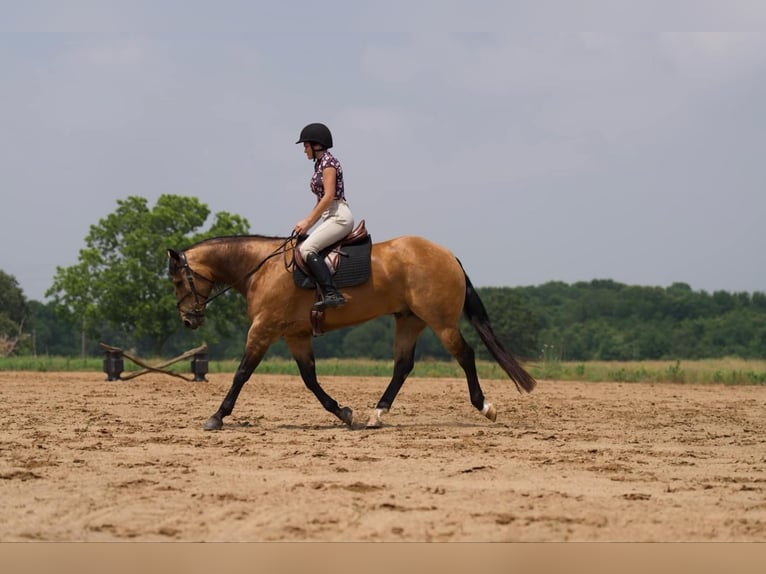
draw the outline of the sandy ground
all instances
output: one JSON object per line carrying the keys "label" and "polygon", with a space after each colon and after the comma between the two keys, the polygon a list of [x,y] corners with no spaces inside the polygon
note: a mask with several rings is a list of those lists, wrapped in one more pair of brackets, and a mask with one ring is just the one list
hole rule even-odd
{"label": "sandy ground", "polygon": [[352,430],[323,410],[298,377],[256,375],[244,388],[234,412],[221,432],[204,432],[201,425],[217,408],[230,385],[231,374],[210,374],[208,383],[192,383],[155,373],[128,381],[106,382],[102,373],[0,373],[0,541],[750,541],[766,542],[766,387],[541,381],[533,395],[519,395],[509,380],[483,380],[485,395],[498,407],[498,422],[491,423],[471,407],[463,380],[412,379],[406,383],[382,430],[365,430],[362,424],[387,384],[387,379],[326,377],[321,383],[330,394],[356,411]]}

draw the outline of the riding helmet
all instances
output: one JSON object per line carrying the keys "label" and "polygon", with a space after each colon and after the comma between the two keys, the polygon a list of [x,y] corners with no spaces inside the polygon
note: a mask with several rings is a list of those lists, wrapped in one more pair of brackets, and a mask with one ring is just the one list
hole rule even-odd
{"label": "riding helmet", "polygon": [[327,126],[321,123],[312,123],[305,126],[300,133],[299,139],[295,144],[304,142],[320,144],[325,149],[330,149],[333,145],[332,134]]}

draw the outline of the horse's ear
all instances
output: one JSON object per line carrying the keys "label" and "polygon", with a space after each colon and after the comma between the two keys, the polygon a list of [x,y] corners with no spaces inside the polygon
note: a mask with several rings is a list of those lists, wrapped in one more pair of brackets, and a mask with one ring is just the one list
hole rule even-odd
{"label": "horse's ear", "polygon": [[179,261],[180,259],[179,253],[176,250],[172,249],[167,249],[167,251],[168,257],[176,261]]}

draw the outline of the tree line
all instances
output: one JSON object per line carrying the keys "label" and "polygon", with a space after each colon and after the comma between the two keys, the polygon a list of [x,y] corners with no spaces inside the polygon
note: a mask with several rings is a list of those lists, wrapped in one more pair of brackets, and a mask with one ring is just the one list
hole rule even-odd
{"label": "tree line", "polygon": [[[150,356],[173,356],[206,341],[213,359],[239,358],[248,328],[244,299],[233,291],[215,300],[207,312],[205,325],[198,331],[185,330],[178,319],[174,294],[167,276],[166,248],[183,248],[210,236],[248,234],[249,225],[243,217],[223,212],[214,214],[195,198],[163,194],[152,208],[140,196],[119,200],[117,210],[91,227],[75,266],[57,269],[46,303],[27,300],[14,277],[0,270],[0,354],[73,356],[101,354],[100,341]],[[570,284],[554,280],[538,286],[477,288],[497,334],[509,350],[524,358],[574,361],[607,360],[692,359],[725,357],[766,358],[766,293],[758,292],[696,291],[683,282],[666,287],[632,286],[606,279]],[[383,317],[362,325],[328,333],[314,340],[317,357],[359,357],[391,360],[394,331],[393,318]],[[428,329],[421,335],[416,350],[416,358],[450,359],[432,332]],[[462,332],[481,358],[490,359],[472,328],[466,324]],[[280,341],[269,352],[274,356],[288,356],[286,346]]]}

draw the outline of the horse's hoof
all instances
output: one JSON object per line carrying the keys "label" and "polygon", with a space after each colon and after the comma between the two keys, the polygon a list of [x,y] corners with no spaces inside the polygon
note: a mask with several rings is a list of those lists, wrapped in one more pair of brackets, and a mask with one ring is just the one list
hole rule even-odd
{"label": "horse's hoof", "polygon": [[497,411],[493,404],[487,404],[482,412],[490,421],[495,422],[497,417]]}
{"label": "horse's hoof", "polygon": [[366,426],[367,429],[377,429],[382,428],[383,424],[382,420],[381,415],[387,412],[387,410],[377,409],[371,413]]}
{"label": "horse's hoof", "polygon": [[339,419],[347,425],[351,427],[353,419],[353,412],[351,408],[347,407],[342,407],[337,415]]}
{"label": "horse's hoof", "polygon": [[223,427],[223,423],[222,419],[216,416],[211,416],[204,425],[204,430],[208,431],[215,430],[219,430]]}

